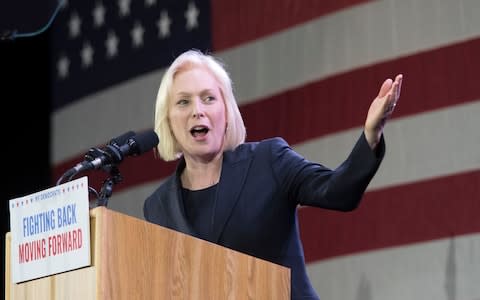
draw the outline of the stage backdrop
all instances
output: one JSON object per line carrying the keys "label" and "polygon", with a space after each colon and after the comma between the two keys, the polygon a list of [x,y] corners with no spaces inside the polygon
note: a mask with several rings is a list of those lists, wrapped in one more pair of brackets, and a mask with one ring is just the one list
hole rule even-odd
{"label": "stage backdrop", "polygon": [[[307,158],[334,168],[346,157],[361,132],[368,108],[383,81],[401,72],[405,76],[400,102],[385,131],[387,149],[385,159],[358,209],[350,214],[311,208],[300,208],[300,225],[309,271],[315,288],[323,299],[422,299],[480,299],[480,120],[480,17],[480,2],[475,0],[388,0],[380,1],[352,0],[338,1],[292,0],[124,1],[67,1],[52,27],[51,77],[54,111],[51,116],[51,153],[54,183],[64,171],[81,161],[90,147],[102,146],[112,138],[130,130],[138,131],[153,127],[153,113],[157,89],[166,66],[183,50],[195,48],[212,53],[223,60],[234,81],[234,87],[247,127],[248,141],[281,135],[299,152]],[[143,201],[175,167],[175,163],[166,163],[154,158],[153,151],[142,156],[128,158],[119,166],[124,181],[115,186],[109,204],[110,208],[141,218]],[[98,190],[108,174],[102,171],[88,173],[92,187]]]}

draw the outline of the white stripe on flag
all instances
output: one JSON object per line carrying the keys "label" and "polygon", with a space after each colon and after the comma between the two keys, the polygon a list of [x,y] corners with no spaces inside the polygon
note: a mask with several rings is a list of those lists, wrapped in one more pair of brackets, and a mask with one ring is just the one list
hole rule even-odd
{"label": "white stripe on flag", "polygon": [[335,258],[308,264],[308,270],[312,283],[322,299],[335,299],[350,300],[361,299],[418,300],[433,299],[438,300],[467,299],[480,299],[480,287],[479,283],[480,272],[480,234],[473,234],[445,239],[389,248]]}
{"label": "white stripe on flag", "polygon": [[[478,118],[480,114],[480,100],[466,104],[453,106],[446,108],[388,121],[385,129],[386,153],[383,163],[367,189],[371,190],[452,174],[480,169],[480,156],[478,152],[480,137]],[[362,129],[355,128],[344,132],[337,133],[296,145],[293,148],[310,160],[320,162],[330,167],[335,167],[345,159],[352,148]]]}
{"label": "white stripe on flag", "polygon": [[372,1],[320,18],[253,42],[219,53],[220,57],[228,64],[229,70],[235,83],[239,102],[243,104],[283,91],[354,69],[443,46],[480,36],[480,18],[470,12],[475,11],[480,15],[480,5],[474,1],[453,1],[443,0],[415,1],[391,1]]}

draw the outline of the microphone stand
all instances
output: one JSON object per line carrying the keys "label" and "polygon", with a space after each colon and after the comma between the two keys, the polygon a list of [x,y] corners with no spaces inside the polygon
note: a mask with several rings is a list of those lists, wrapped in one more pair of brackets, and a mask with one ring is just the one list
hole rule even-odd
{"label": "microphone stand", "polygon": [[117,166],[113,164],[105,166],[101,168],[111,175],[111,176],[104,180],[99,196],[96,202],[96,206],[103,206],[107,207],[109,198],[111,197],[113,190],[113,186],[123,180],[123,178],[121,175]]}
{"label": "microphone stand", "polygon": [[[103,149],[92,147],[85,155],[85,160],[74,167],[66,171],[57,181],[57,185],[61,184],[65,181],[70,181],[79,174],[86,171],[100,168],[105,171],[110,175],[103,183],[100,194],[94,189],[89,186],[89,192],[97,195],[96,206],[107,206],[108,202],[113,190],[113,186],[123,180],[121,175],[117,166],[126,156],[135,156],[143,153],[156,146],[159,141],[157,134],[152,130],[143,132],[138,135],[130,131],[114,139]],[[90,208],[95,207],[91,203]]]}

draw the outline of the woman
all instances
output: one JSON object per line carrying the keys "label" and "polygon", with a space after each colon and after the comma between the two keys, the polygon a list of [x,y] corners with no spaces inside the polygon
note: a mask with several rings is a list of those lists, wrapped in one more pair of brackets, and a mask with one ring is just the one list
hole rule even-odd
{"label": "woman", "polygon": [[291,299],[319,299],[307,278],[302,246],[299,237],[296,210],[299,204],[349,212],[357,207],[370,181],[376,172],[384,155],[383,128],[386,120],[392,113],[400,94],[402,75],[398,75],[394,81],[387,79],[381,87],[379,93],[370,106],[363,131],[350,155],[338,168],[331,170],[317,163],[308,161],[292,150],[284,140],[278,137],[256,142],[245,143],[246,130],[235,99],[230,78],[221,63],[213,57],[192,49],[177,57],[164,75],[158,91],[155,114],[155,130],[159,137],[158,154],[166,161],[179,160],[176,171],[162,183],[144,203],[144,217],[149,221],[263,259],[289,267],[291,271]]}

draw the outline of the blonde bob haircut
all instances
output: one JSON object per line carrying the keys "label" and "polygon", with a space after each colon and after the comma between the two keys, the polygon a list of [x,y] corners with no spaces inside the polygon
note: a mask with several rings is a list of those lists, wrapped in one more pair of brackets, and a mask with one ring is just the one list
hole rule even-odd
{"label": "blonde bob haircut", "polygon": [[193,67],[200,67],[205,68],[212,74],[219,84],[220,90],[223,97],[226,109],[226,117],[227,121],[223,151],[234,149],[245,141],[246,133],[246,129],[233,92],[232,83],[229,75],[221,62],[212,56],[195,49],[183,53],[174,60],[163,76],[159,88],[156,99],[155,112],[154,130],[158,136],[160,141],[157,147],[158,153],[163,160],[168,161],[172,161],[180,158],[182,154],[171,129],[168,115],[169,111],[169,100],[171,96],[171,90],[175,76],[180,72]]}

